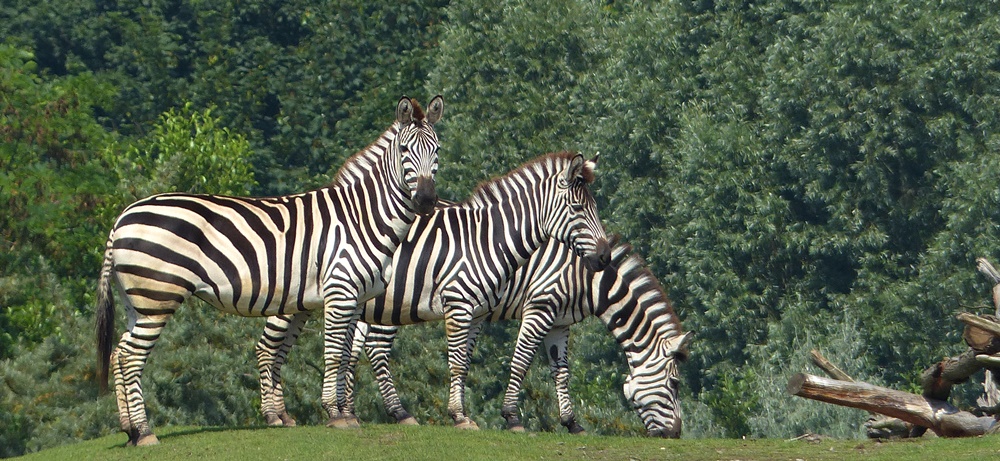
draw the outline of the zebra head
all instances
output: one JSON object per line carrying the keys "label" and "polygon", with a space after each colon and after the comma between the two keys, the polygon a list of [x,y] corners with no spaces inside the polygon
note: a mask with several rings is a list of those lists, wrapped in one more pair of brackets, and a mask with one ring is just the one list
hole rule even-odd
{"label": "zebra head", "polygon": [[581,257],[588,268],[594,271],[602,271],[610,261],[611,251],[603,224],[598,216],[596,203],[588,187],[593,181],[598,155],[591,160],[585,160],[581,154],[573,154],[569,165],[558,179],[556,190],[555,206],[547,222],[549,235],[570,245],[577,256]]}
{"label": "zebra head", "polygon": [[682,426],[682,416],[678,398],[680,378],[677,364],[687,359],[687,344],[690,340],[691,332],[661,340],[654,351],[640,360],[630,360],[630,373],[623,386],[623,391],[626,398],[638,414],[647,430],[648,435],[653,437],[680,438]]}
{"label": "zebra head", "polygon": [[439,94],[430,101],[426,114],[417,101],[404,96],[397,105],[396,118],[399,131],[389,147],[399,156],[402,175],[402,179],[406,189],[410,194],[414,210],[420,214],[428,214],[433,210],[438,198],[435,187],[435,176],[438,169],[438,154],[439,144],[437,135],[433,127],[441,118],[443,111],[443,98]]}

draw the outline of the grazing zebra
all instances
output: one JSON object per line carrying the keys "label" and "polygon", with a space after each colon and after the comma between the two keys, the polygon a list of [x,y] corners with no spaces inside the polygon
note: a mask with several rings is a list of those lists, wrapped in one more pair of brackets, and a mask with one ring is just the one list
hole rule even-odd
{"label": "grazing zebra", "polygon": [[[502,414],[511,430],[522,431],[517,405],[522,382],[539,345],[543,343],[556,386],[561,422],[572,434],[584,431],[576,421],[568,391],[569,368],[566,353],[570,325],[594,314],[603,321],[626,354],[630,371],[623,389],[627,400],[633,405],[650,436],[677,438],[681,435],[682,417],[677,398],[679,380],[677,363],[686,359],[690,333],[683,333],[679,320],[659,283],[639,256],[632,254],[628,244],[614,244],[610,264],[603,272],[591,272],[562,242],[550,241],[535,253],[529,262],[510,279],[501,299],[489,316],[490,321],[521,318],[522,322],[511,364],[511,375],[502,408]],[[372,365],[387,412],[404,424],[416,424],[400,403],[388,365],[388,357],[398,327],[360,324],[354,342],[352,362],[356,362],[363,346]],[[473,345],[480,323],[473,333]]]}
{"label": "grazing zebra", "polygon": [[[596,159],[586,162],[580,154],[562,152],[543,156],[529,162],[505,176],[480,184],[466,202],[437,208],[431,215],[418,217],[405,240],[394,254],[386,292],[364,304],[361,320],[370,323],[402,325],[434,320],[445,320],[451,379],[448,408],[457,428],[477,428],[476,424],[466,416],[464,405],[464,387],[471,347],[469,333],[473,324],[480,322],[499,301],[500,288],[550,238],[568,243],[584,265],[600,271],[610,260],[610,249],[588,186],[593,180]],[[280,377],[280,368],[308,314],[269,318],[257,350],[261,376]],[[278,424],[286,418],[279,378],[269,381],[273,387],[267,389],[262,378],[262,410],[270,423]],[[352,425],[357,423],[345,395],[340,410]]]}
{"label": "grazing zebra", "polygon": [[[225,312],[246,316],[270,316],[324,309],[324,378],[322,402],[331,420],[336,418],[336,386],[343,386],[342,357],[350,351],[349,330],[359,304],[385,289],[384,269],[418,213],[430,213],[437,200],[434,180],[438,164],[438,139],[433,127],[441,118],[444,102],[439,95],[430,101],[426,114],[415,100],[404,97],[397,104],[395,122],[372,144],[346,161],[330,186],[304,193],[280,197],[254,198],[168,193],[147,198],[129,205],[118,218],[108,239],[98,293],[97,326],[100,386],[106,391],[109,364],[114,375],[120,423],[132,446],[158,443],[147,421],[140,378],[146,361],[169,317],[192,295]],[[128,315],[128,326],[113,354],[111,341],[115,335],[113,298],[110,289],[112,279],[116,280]]]}

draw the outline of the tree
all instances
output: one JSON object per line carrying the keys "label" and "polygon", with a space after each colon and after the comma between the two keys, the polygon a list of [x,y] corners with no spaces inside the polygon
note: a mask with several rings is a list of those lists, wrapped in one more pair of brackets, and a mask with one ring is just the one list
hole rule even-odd
{"label": "tree", "polygon": [[38,75],[32,53],[13,47],[0,45],[0,118],[0,209],[0,241],[5,249],[0,254],[0,266],[5,268],[0,281],[0,358],[7,357],[17,339],[36,341],[58,330],[59,326],[50,317],[58,302],[78,306],[88,297],[75,290],[82,284],[63,281],[60,277],[78,277],[95,272],[100,260],[91,251],[101,240],[100,222],[93,216],[110,184],[103,173],[103,165],[91,153],[101,149],[113,137],[92,118],[95,107],[107,100],[111,89],[88,74],[62,78],[49,78]]}

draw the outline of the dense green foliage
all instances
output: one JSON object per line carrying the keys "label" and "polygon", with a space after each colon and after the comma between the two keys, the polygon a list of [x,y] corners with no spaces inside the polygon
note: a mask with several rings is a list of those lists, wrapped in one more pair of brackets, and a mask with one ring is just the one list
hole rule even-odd
{"label": "dense green foliage", "polygon": [[[687,329],[696,333],[690,361],[683,366],[686,435],[784,437],[807,431],[854,437],[865,415],[783,395],[785,377],[804,368],[807,350],[815,347],[860,379],[909,389],[918,370],[961,346],[953,313],[989,311],[988,286],[974,271],[974,258],[1000,256],[1000,193],[990,180],[1000,168],[1000,19],[995,1],[835,2],[525,2],[245,1],[241,2],[12,0],[0,10],[0,280],[0,455],[16,454],[113,431],[114,409],[109,397],[97,398],[92,376],[92,301],[106,233],[123,205],[150,193],[169,190],[265,195],[304,190],[326,181],[347,156],[363,147],[391,122],[393,104],[404,93],[425,101],[438,92],[445,97],[439,189],[445,197],[461,198],[479,181],[547,151],[574,150],[601,155],[596,191],[605,223],[637,248],[664,283]],[[153,424],[259,425],[252,348],[260,320],[230,319],[196,304],[173,320],[150,362],[146,384]],[[574,397],[589,431],[604,434],[638,434],[642,427],[619,393],[627,366],[602,325],[590,319],[574,329],[571,350]],[[396,346],[395,369],[403,400],[422,422],[447,424],[444,346],[440,327],[431,325],[406,329]],[[515,325],[488,328],[473,361],[469,397],[472,413],[483,426],[500,427],[499,410]],[[319,334],[312,325],[288,363],[289,405],[301,422],[319,424]],[[524,418],[532,430],[559,430],[547,369],[540,359],[526,381]],[[384,421],[369,375],[362,375],[360,411],[366,420]]]}

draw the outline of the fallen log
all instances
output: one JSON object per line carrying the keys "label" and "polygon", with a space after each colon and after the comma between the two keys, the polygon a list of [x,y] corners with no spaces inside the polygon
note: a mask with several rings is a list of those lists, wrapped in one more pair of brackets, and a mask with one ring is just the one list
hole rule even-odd
{"label": "fallen log", "polygon": [[[899,419],[886,416],[873,412],[869,412],[870,416],[864,425],[866,429],[867,438],[877,439],[906,438],[910,436],[913,429],[913,425]],[[837,380],[852,382],[856,382],[853,378],[830,361],[817,350],[814,349],[810,351],[810,359],[812,363],[822,370],[830,377]]]}
{"label": "fallen log", "polygon": [[921,375],[920,381],[924,397],[936,400],[945,401],[950,397],[950,393],[953,386],[967,381],[971,375],[977,372],[982,368],[982,364],[976,359],[976,351],[969,350],[959,356],[946,358],[924,370]]}
{"label": "fallen log", "polygon": [[[986,367],[983,385],[984,389],[984,395],[977,399],[978,411],[984,414],[997,414],[1000,410],[1000,374],[994,372],[991,368],[1000,368],[1000,359],[991,355],[983,354],[977,356],[977,360]],[[992,298],[995,310],[993,319],[1000,318],[1000,273],[986,258],[977,258],[977,269],[994,283],[992,291]],[[969,329],[967,325],[964,337],[968,334]]]}
{"label": "fallen log", "polygon": [[994,316],[978,316],[967,312],[963,312],[956,315],[956,318],[966,324],[963,334],[963,338],[967,344],[974,350],[981,353],[990,354],[994,354],[1000,351],[1000,323],[996,322]]}
{"label": "fallen log", "polygon": [[987,434],[996,424],[995,419],[990,417],[978,417],[970,413],[959,410],[949,403],[917,395],[860,382],[850,382],[820,377],[802,373],[797,373],[788,381],[787,390],[789,394],[833,404],[865,410],[900,419],[915,425],[927,427],[941,437],[963,437]]}

